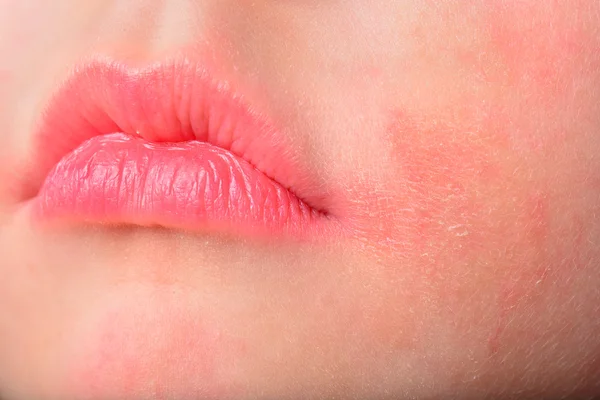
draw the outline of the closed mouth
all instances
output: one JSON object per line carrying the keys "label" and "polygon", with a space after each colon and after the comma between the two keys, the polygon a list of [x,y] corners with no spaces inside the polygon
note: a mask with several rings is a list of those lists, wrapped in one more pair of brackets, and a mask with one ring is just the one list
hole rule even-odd
{"label": "closed mouth", "polygon": [[22,199],[31,198],[37,221],[85,222],[169,227],[190,230],[222,230],[251,233],[289,233],[295,236],[331,236],[337,221],[328,210],[327,197],[322,183],[318,182],[280,130],[225,81],[216,79],[206,67],[186,59],[171,60],[138,68],[104,58],[78,65],[57,92],[47,109],[36,133],[33,161],[22,187]]}

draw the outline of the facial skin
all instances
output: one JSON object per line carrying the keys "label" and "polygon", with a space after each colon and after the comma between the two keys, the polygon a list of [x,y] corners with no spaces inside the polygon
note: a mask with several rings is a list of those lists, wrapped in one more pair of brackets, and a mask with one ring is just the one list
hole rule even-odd
{"label": "facial skin", "polygon": [[[0,0],[0,389],[2,399],[116,399],[481,398],[574,397],[600,395],[600,200],[600,3],[593,1],[484,1],[455,4],[421,1],[143,1],[139,0],[39,1]],[[34,127],[59,84],[80,60],[101,55],[142,65],[180,53],[196,53],[219,66],[223,73],[263,106],[304,156],[307,167],[318,175],[340,222],[352,228],[341,240],[299,241],[287,238],[256,239],[207,231],[193,234],[169,229],[82,225],[42,230],[23,216],[24,201],[13,190],[32,151]]]}

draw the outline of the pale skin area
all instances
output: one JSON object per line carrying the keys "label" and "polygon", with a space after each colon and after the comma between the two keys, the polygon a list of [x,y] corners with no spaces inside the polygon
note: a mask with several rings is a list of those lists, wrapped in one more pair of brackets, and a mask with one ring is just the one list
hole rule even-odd
{"label": "pale skin area", "polygon": [[[416,1],[105,1],[0,1],[0,397],[8,399],[123,398],[359,398],[531,398],[600,395],[600,223],[600,2],[482,1],[465,6]],[[219,58],[227,75],[259,93],[264,104],[332,190],[344,188],[345,221],[354,220],[355,233],[335,243],[262,242],[208,233],[197,235],[165,230],[78,227],[52,232],[31,228],[9,190],[31,148],[31,131],[46,102],[70,66],[82,58],[99,54],[139,62],[158,60],[182,49],[210,46],[217,37]]]}

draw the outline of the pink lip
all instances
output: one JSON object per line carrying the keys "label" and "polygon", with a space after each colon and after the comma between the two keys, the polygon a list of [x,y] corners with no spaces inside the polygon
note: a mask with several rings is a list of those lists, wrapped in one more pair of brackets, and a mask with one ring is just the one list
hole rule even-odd
{"label": "pink lip", "polygon": [[79,67],[61,88],[48,109],[37,136],[33,166],[23,190],[24,197],[35,197],[32,203],[34,215],[43,221],[83,221],[116,224],[156,225],[191,230],[219,229],[270,233],[282,231],[296,235],[330,235],[335,223],[322,204],[326,197],[316,189],[321,187],[299,163],[300,159],[286,143],[285,138],[267,119],[246,104],[243,97],[232,91],[227,82],[215,80],[206,69],[186,60],[174,61],[141,68],[133,68],[106,60],[97,60]]}

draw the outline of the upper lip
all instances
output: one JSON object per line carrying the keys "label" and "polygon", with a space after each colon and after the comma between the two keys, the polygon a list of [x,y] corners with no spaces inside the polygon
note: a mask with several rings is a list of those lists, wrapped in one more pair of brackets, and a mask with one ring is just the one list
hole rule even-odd
{"label": "upper lip", "polygon": [[[204,141],[227,150],[244,159],[266,175],[287,189],[316,211],[328,214],[324,202],[325,196],[318,190],[324,186],[317,183],[307,169],[303,169],[299,157],[283,135],[268,118],[247,103],[243,94],[233,91],[228,81],[216,79],[206,66],[184,58],[136,67],[104,58],[96,58],[77,65],[56,93],[44,113],[35,135],[32,162],[26,174],[21,190],[21,199],[35,197],[49,171],[68,153],[95,136],[118,132],[139,136],[149,141],[160,142]],[[223,123],[229,124],[224,130]]]}

